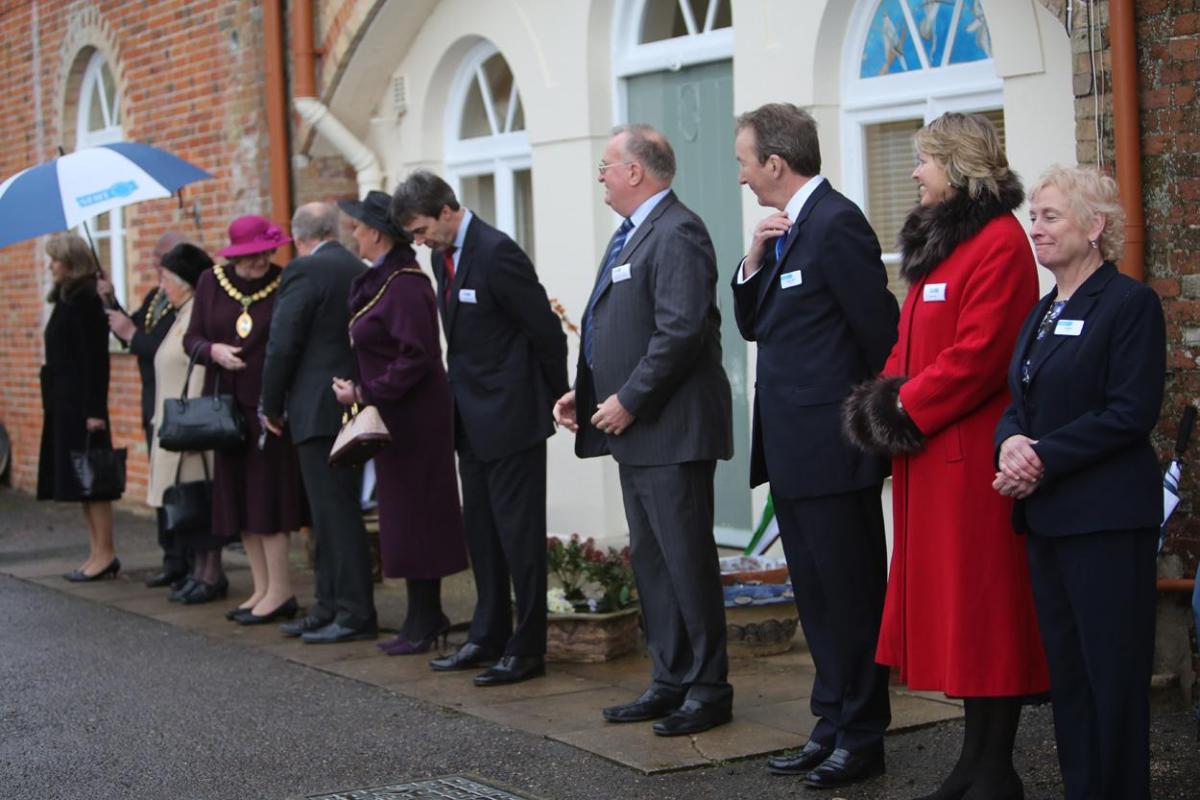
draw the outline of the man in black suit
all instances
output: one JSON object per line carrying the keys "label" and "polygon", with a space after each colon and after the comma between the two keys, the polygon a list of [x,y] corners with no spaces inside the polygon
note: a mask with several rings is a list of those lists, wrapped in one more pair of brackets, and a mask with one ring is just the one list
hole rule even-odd
{"label": "man in black suit", "polygon": [[[143,302],[131,317],[115,305],[107,310],[109,325],[114,335],[136,356],[141,382],[141,416],[148,449],[154,434],[151,424],[156,394],[154,358],[160,344],[174,323],[175,310],[157,285],[145,295]],[[188,557],[184,549],[164,528],[164,510],[158,508],[158,541],[163,553],[162,570],[145,579],[145,585],[152,588],[166,586],[185,579],[188,571]],[[156,273],[161,275],[161,260],[164,255],[177,245],[186,241],[185,237],[175,232],[166,232],[158,239],[151,252],[152,263]],[[101,295],[111,296],[112,286],[105,281],[98,289]]]}
{"label": "man in black suit", "polygon": [[753,191],[761,205],[779,209],[757,225],[749,251],[732,278],[736,318],[744,339],[758,343],[750,485],[769,482],[803,629],[817,672],[810,704],[817,721],[806,746],[797,754],[770,758],[769,767],[774,773],[804,775],[807,783],[821,788],[846,784],[884,771],[882,736],[890,721],[886,668],[874,662],[886,584],[886,549],[880,492],[890,466],[885,459],[860,453],[841,434],[841,406],[854,385],[879,373],[897,337],[898,307],[888,287],[877,238],[861,211],[820,176],[820,153],[815,120],[792,104],[769,104],[738,118],[735,151],[740,166],[739,181]]}
{"label": "man in black suit", "polygon": [[324,202],[301,205],[292,218],[292,233],[299,255],[285,270],[272,319],[263,372],[260,412],[265,418],[265,425],[274,435],[283,435],[285,425],[297,451],[311,515],[316,548],[316,602],[303,619],[282,625],[281,632],[309,643],[333,643],[376,638],[377,628],[370,557],[359,497],[362,470],[329,466],[328,456],[340,427],[342,411],[331,390],[332,380],[357,375],[348,335],[348,296],[352,280],[366,269],[363,263],[337,241],[339,218],[337,210]]}
{"label": "man in black suit", "polygon": [[[419,170],[399,185],[392,199],[392,218],[420,244],[429,246],[447,346],[448,374],[455,406],[455,439],[462,488],[465,531],[478,597],[467,642],[457,652],[431,661],[434,671],[468,669],[497,662],[473,681],[480,686],[512,683],[543,675],[546,643],[546,439],[554,433],[553,401],[567,389],[566,337],[529,258],[512,239],[460,205],[449,185],[434,174]],[[509,579],[516,597],[516,624],[514,629]]]}
{"label": "man in black suit", "polygon": [[666,717],[654,725],[655,734],[670,736],[696,733],[730,721],[733,691],[728,681],[724,605],[713,535],[715,461],[732,457],[731,389],[721,362],[720,317],[715,298],[717,275],[714,250],[703,222],[670,191],[676,160],[667,138],[647,125],[628,125],[615,129],[598,170],[607,204],[625,219],[610,241],[585,313],[575,389],[560,398],[554,411],[560,423],[577,433],[576,452],[581,458],[612,454],[618,463],[635,575],[652,663],[652,683],[635,701],[602,710],[609,722],[634,722]]}

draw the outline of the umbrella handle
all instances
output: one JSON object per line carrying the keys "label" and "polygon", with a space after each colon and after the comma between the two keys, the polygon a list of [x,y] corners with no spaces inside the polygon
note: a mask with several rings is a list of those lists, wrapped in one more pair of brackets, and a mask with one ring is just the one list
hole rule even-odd
{"label": "umbrella handle", "polygon": [[1197,415],[1197,410],[1194,405],[1189,404],[1184,408],[1179,427],[1175,447],[1175,454],[1182,456],[1186,450]]}

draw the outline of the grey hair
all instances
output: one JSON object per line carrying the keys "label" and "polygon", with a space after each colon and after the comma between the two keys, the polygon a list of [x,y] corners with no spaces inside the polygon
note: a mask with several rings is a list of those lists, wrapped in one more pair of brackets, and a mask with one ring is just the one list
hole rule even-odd
{"label": "grey hair", "polygon": [[620,125],[612,129],[611,136],[625,134],[624,150],[631,159],[641,164],[649,174],[668,183],[672,181],[676,171],[676,161],[672,146],[665,136],[651,125],[639,123]]}
{"label": "grey hair", "polygon": [[760,164],[764,164],[771,155],[777,155],[798,175],[810,177],[820,174],[821,156],[816,121],[808,112],[791,103],[771,103],[740,115],[736,121],[736,130],[750,129],[754,133],[756,150],[755,154]]}
{"label": "grey hair", "polygon": [[335,207],[327,203],[308,203],[297,209],[292,218],[291,227],[294,238],[306,241],[322,241],[337,238],[339,226],[338,212]]}

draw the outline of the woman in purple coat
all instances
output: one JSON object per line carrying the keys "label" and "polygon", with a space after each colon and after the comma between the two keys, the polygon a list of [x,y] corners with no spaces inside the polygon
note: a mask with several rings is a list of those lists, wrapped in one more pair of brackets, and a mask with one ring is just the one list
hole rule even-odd
{"label": "woman in purple coat", "polygon": [[[268,436],[257,414],[267,340],[282,270],[269,260],[276,249],[291,240],[265,218],[250,215],[237,218],[229,227],[230,245],[217,252],[230,262],[203,272],[196,286],[192,316],[183,341],[184,349],[208,367],[204,391],[233,395],[246,425],[246,442],[239,447],[218,451],[214,455],[212,536],[228,541],[241,537],[250,566],[253,584],[252,595],[225,616],[243,625],[263,624],[298,613],[288,570],[289,533],[306,524],[307,510],[294,446],[287,437]],[[206,555],[204,565],[197,564],[198,581],[181,600],[192,603],[205,602],[226,594],[228,587],[217,548]]]}
{"label": "woman in purple coat", "polygon": [[350,334],[361,383],[336,378],[333,383],[338,402],[376,405],[391,435],[392,443],[375,456],[383,569],[385,576],[406,578],[408,600],[406,617],[396,639],[379,646],[392,656],[425,653],[450,624],[440,605],[440,579],[468,567],[454,462],[452,402],[441,353],[435,300],[429,277],[419,269],[407,236],[389,221],[389,195],[372,190],[363,202],[341,201],[338,206],[354,220],[353,232],[360,256],[372,261],[374,267],[355,279],[350,294]]}

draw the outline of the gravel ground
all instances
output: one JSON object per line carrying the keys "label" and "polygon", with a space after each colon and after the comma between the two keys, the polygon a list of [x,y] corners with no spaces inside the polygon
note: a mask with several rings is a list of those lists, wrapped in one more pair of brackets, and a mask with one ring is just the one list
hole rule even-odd
{"label": "gravel ground", "polygon": [[[648,777],[565,745],[408,699],[374,687],[295,664],[243,646],[219,641],[9,577],[0,579],[0,798],[118,798],[122,800],[176,798],[294,798],[340,789],[388,784],[464,772],[544,800],[599,798],[834,798],[873,800],[911,797],[931,789],[956,757],[962,722],[950,722],[887,737],[888,775],[832,795],[809,792],[793,779],[767,776],[759,759]],[[37,503],[14,493],[0,493],[0,566],[85,552],[78,509]],[[1193,715],[1179,703],[1158,703],[1153,722],[1154,797],[1163,799],[1200,797],[1200,758]],[[1061,797],[1048,706],[1028,710],[1019,733],[1016,760],[1031,800]],[[126,552],[154,545],[152,521],[122,513],[119,518],[119,545]]]}

